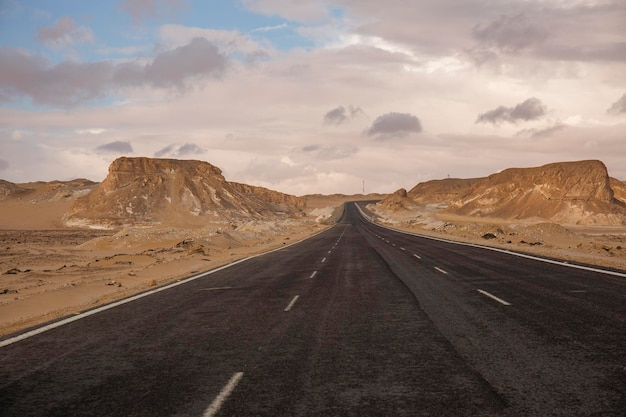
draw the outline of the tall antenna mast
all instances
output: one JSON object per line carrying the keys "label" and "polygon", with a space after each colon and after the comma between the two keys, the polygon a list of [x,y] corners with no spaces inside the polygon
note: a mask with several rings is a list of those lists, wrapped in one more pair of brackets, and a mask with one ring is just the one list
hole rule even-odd
{"label": "tall antenna mast", "polygon": [[365,180],[363,180],[363,194],[365,194]]}

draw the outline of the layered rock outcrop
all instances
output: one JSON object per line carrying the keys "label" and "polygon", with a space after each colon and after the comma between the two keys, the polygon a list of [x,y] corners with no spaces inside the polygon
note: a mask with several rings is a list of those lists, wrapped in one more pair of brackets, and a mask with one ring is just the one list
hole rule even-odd
{"label": "layered rock outcrop", "polygon": [[626,209],[615,200],[607,169],[601,161],[586,161],[555,163],[533,168],[516,168],[508,169],[480,180],[469,190],[450,203],[446,211],[453,214],[508,219],[546,219],[555,222],[573,224],[626,224]]}
{"label": "layered rock outcrop", "polygon": [[[609,177],[606,167],[600,160],[554,163],[532,168],[511,168],[484,178],[474,179],[448,179],[428,181],[417,185],[407,193],[407,197],[418,206],[435,205],[445,213],[466,216],[496,218],[506,220],[548,221],[566,224],[597,225],[626,225],[626,186],[621,182]],[[392,207],[399,196],[393,195],[377,204],[383,208]],[[402,207],[409,207],[408,203],[403,203]]]}
{"label": "layered rock outcrop", "polygon": [[117,227],[125,225],[145,225],[164,224],[181,227],[199,225],[206,221],[269,218],[291,215],[301,216],[304,205],[304,200],[267,189],[227,182],[219,168],[203,161],[166,159],[121,157],[110,164],[108,176],[92,193],[76,201],[66,219],[66,224],[96,227]]}

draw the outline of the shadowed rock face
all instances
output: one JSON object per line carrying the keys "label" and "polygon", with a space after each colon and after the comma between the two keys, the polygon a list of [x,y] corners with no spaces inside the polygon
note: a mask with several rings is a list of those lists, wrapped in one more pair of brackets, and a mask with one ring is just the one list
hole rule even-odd
{"label": "shadowed rock face", "polygon": [[90,194],[76,201],[66,219],[67,225],[84,225],[110,227],[126,225],[163,224],[175,226],[196,226],[208,221],[267,218],[290,215],[300,215],[304,205],[303,199],[258,187],[249,186],[226,181],[220,169],[206,162],[189,160],[121,157],[111,164],[107,178]]}
{"label": "shadowed rock face", "polygon": [[626,182],[623,182],[618,180],[614,178],[610,178],[610,184],[612,189],[614,193],[614,198],[625,205],[626,208]]}
{"label": "shadowed rock face", "polygon": [[574,224],[608,224],[613,225],[626,224],[626,210],[614,197],[606,167],[601,161],[580,161],[548,164],[540,167],[520,169],[516,168],[508,169],[480,180],[470,189],[451,202],[446,211],[453,214],[508,219],[548,219],[556,222]]}

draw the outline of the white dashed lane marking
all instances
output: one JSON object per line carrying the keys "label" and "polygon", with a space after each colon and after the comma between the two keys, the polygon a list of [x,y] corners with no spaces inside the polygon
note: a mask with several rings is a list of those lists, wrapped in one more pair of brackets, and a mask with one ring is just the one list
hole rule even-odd
{"label": "white dashed lane marking", "polygon": [[204,412],[203,417],[212,417],[216,415],[219,411],[221,407],[224,402],[229,396],[235,388],[244,374],[243,372],[236,372],[231,378],[227,384],[218,395],[210,405]]}
{"label": "white dashed lane marking", "polygon": [[477,291],[482,294],[506,306],[510,306],[511,304],[504,300],[486,291],[479,289]]}
{"label": "white dashed lane marking", "polygon": [[299,295],[296,295],[289,304],[284,310],[286,312],[290,311],[294,304],[295,304],[299,297]]}

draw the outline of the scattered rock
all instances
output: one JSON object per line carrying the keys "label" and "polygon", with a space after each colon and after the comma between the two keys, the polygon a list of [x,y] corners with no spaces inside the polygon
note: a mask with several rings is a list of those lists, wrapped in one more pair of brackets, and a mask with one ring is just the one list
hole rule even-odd
{"label": "scattered rock", "polygon": [[18,292],[18,290],[6,289],[2,290],[4,291],[0,291],[0,294],[17,294]]}
{"label": "scattered rock", "polygon": [[482,238],[487,240],[492,239],[494,239],[498,237],[495,234],[491,233],[487,233],[483,235],[482,234]]}
{"label": "scattered rock", "polygon": [[4,275],[17,274],[23,272],[24,272],[17,268],[12,268],[4,273]]}

